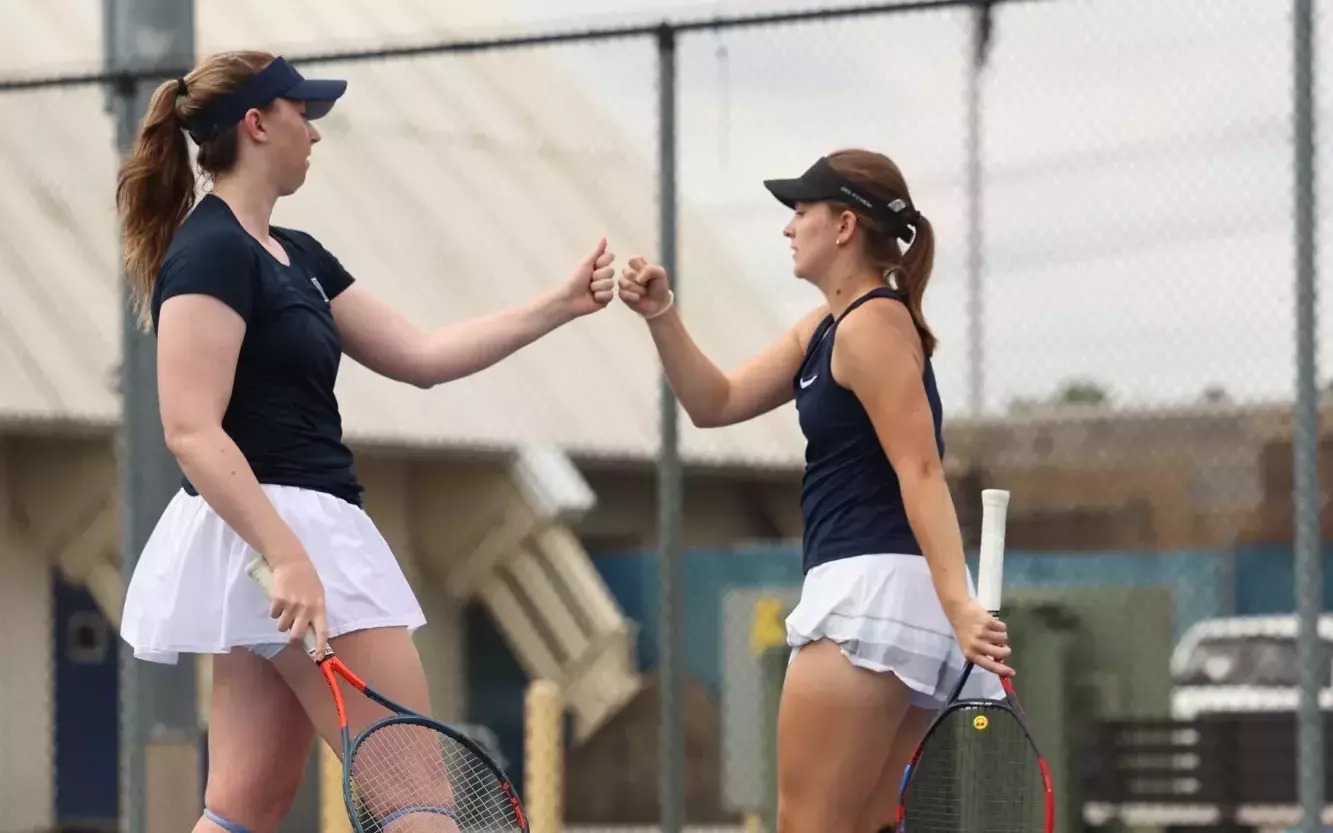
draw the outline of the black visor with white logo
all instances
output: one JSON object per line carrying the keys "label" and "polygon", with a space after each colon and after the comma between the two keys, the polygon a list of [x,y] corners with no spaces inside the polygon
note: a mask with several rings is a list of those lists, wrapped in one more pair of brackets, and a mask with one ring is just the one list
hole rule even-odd
{"label": "black visor with white logo", "polygon": [[306,106],[306,118],[312,120],[321,118],[328,114],[347,88],[346,80],[306,79],[283,58],[279,57],[235,89],[212,99],[204,109],[189,121],[188,128],[195,141],[208,141],[241,120],[250,109],[264,107],[279,98],[304,102]]}
{"label": "black visor with white logo", "polygon": [[883,223],[901,240],[909,243],[914,236],[914,227],[920,215],[907,199],[895,196],[886,200],[871,194],[861,183],[854,183],[841,175],[833,168],[826,157],[821,157],[797,179],[765,179],[764,186],[781,202],[793,210],[798,203],[837,201],[856,206]]}

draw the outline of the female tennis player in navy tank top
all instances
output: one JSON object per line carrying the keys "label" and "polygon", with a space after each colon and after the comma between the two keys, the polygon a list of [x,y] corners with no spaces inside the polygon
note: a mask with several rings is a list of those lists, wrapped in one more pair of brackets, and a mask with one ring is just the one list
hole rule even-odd
{"label": "female tennis player in navy tank top", "polygon": [[773,345],[730,374],[718,369],[696,346],[676,312],[663,268],[632,257],[619,280],[619,297],[646,320],[675,394],[695,424],[707,428],[745,421],[794,400],[807,444],[802,494],[804,582],[799,603],[786,622],[793,653],[784,685],[778,723],[780,832],[860,833],[893,828],[898,784],[910,753],[961,671],[966,656],[987,672],[972,675],[968,696],[1002,697],[996,673],[1012,673],[999,663],[1009,655],[1005,627],[978,605],[965,563],[960,530],[943,470],[942,409],[931,360],[936,341],[921,311],[933,260],[933,228],[914,205],[899,168],[883,154],[849,149],[820,159],[799,178],[765,182],[773,195],[796,212],[783,232],[791,241],[795,275],[814,284],[827,299]]}

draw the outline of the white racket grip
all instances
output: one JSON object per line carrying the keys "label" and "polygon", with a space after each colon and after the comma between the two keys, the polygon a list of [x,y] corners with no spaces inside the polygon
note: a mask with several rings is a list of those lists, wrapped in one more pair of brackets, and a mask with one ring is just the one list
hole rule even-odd
{"label": "white racket grip", "polygon": [[[261,587],[264,591],[266,596],[272,598],[273,571],[262,555],[257,555],[247,563],[247,572]],[[307,627],[302,639],[306,652],[312,656],[315,656],[315,636],[311,628]]]}
{"label": "white racket grip", "polygon": [[1006,518],[1010,495],[1009,491],[997,489],[987,489],[982,492],[983,515],[980,542],[979,569],[977,579],[979,601],[989,613],[996,613],[1000,610],[1003,580]]}

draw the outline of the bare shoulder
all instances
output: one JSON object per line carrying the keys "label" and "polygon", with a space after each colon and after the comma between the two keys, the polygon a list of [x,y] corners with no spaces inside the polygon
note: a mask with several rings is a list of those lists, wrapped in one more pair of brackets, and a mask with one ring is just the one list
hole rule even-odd
{"label": "bare shoulder", "polygon": [[917,371],[924,367],[924,353],[920,337],[906,305],[891,299],[876,299],[855,309],[839,323],[834,347],[833,360],[834,377],[845,383],[854,381],[855,377],[867,371],[876,370],[881,373],[894,368],[911,368]]}
{"label": "bare shoulder", "polygon": [[803,353],[809,341],[820,324],[829,314],[827,304],[823,302],[803,315],[793,326],[789,332],[796,342]]}

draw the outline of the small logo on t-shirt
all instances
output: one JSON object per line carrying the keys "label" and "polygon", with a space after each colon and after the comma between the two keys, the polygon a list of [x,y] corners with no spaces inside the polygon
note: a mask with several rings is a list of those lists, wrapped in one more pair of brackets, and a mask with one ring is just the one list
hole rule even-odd
{"label": "small logo on t-shirt", "polygon": [[331,303],[329,299],[318,280],[313,275],[310,279],[325,302],[327,304]]}
{"label": "small logo on t-shirt", "polygon": [[806,389],[816,381],[818,377],[818,373],[808,379],[802,378],[799,380],[801,389]]}

